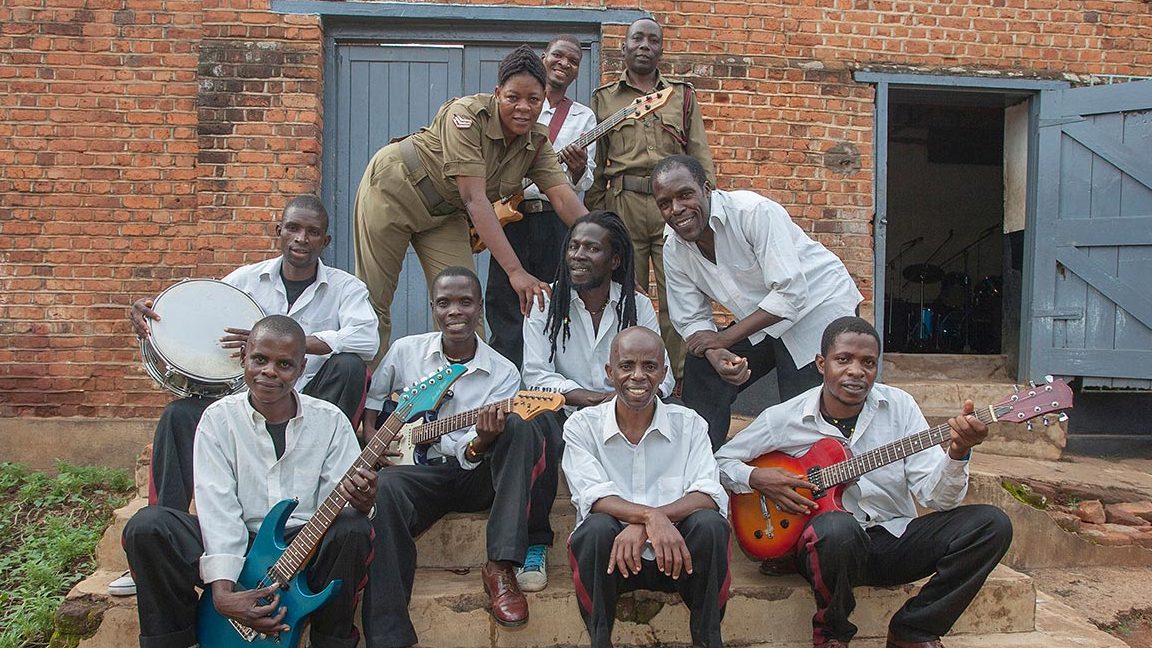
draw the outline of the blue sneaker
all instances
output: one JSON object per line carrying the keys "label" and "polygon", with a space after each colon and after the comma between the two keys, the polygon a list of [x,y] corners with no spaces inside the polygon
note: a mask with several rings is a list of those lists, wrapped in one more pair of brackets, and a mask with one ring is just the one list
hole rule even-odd
{"label": "blue sneaker", "polygon": [[543,544],[529,545],[525,558],[523,566],[516,569],[516,578],[520,589],[524,592],[538,592],[545,589],[548,581],[547,572],[547,554],[548,546]]}

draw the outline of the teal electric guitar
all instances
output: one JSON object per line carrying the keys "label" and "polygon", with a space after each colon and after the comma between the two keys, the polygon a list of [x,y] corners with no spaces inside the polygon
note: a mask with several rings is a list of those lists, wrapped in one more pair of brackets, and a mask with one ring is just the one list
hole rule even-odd
{"label": "teal electric guitar", "polygon": [[[258,589],[277,583],[280,587],[280,605],[288,609],[282,622],[290,627],[290,631],[274,635],[265,635],[221,615],[216,611],[210,587],[205,589],[199,601],[197,625],[200,645],[215,648],[235,648],[253,646],[276,646],[280,648],[294,648],[298,645],[304,619],[327,602],[340,588],[341,580],[334,580],[318,593],[313,593],[299,573],[316,551],[325,533],[348,501],[335,488],[290,544],[285,545],[284,532],[286,523],[297,504],[297,500],[284,500],[275,505],[265,518],[249,551],[237,583],[237,589]],[[360,455],[346,473],[346,478],[358,468],[375,469],[391,442],[409,419],[438,407],[449,391],[450,385],[466,373],[466,366],[453,364],[410,386],[401,393],[397,407],[381,428],[373,435]]]}

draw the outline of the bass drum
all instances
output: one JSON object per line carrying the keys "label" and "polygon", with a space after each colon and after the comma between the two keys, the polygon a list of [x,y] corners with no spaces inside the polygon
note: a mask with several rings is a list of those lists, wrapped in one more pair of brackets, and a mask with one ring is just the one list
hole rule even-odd
{"label": "bass drum", "polygon": [[145,371],[163,387],[179,397],[199,396],[216,398],[239,392],[245,387],[240,359],[233,357],[234,350],[222,348],[219,341],[227,328],[251,329],[265,314],[259,305],[246,293],[221,281],[205,279],[189,279],[169,287],[155,299],[153,309],[162,319],[148,323],[152,335],[139,341]]}

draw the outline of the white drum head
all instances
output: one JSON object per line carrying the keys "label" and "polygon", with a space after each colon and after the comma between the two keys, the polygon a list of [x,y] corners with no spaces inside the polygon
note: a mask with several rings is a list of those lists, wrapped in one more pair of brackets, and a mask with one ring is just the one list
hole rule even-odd
{"label": "white drum head", "polygon": [[153,308],[161,317],[161,321],[149,321],[152,345],[158,355],[171,367],[190,378],[207,382],[223,382],[240,377],[243,373],[239,358],[231,356],[238,349],[223,349],[218,340],[226,334],[225,328],[249,329],[264,316],[262,309],[244,292],[220,281],[203,279],[190,279],[171,286],[157,297]]}

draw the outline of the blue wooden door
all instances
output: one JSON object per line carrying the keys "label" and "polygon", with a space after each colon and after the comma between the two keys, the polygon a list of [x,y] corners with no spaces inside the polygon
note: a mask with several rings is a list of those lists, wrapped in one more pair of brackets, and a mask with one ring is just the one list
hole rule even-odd
{"label": "blue wooden door", "polygon": [[1041,98],[1036,151],[1036,209],[1032,245],[1031,299],[1026,301],[1023,373],[1033,379],[1047,374],[1083,377],[1084,386],[1152,389],[1152,80],[1045,92]]}
{"label": "blue wooden door", "polygon": [[[439,107],[450,98],[481,92],[491,92],[497,84],[497,70],[500,60],[517,45],[492,45],[481,43],[400,45],[380,43],[351,42],[335,44],[336,68],[328,76],[335,79],[332,109],[336,126],[324,145],[335,149],[333,168],[325,168],[325,183],[332,188],[332,244],[324,260],[346,270],[353,270],[352,210],[357,188],[370,156],[393,138],[411,133],[428,124]],[[413,250],[409,247],[391,308],[393,341],[403,336],[432,330],[425,276]],[[600,69],[594,48],[586,45],[579,75],[568,95],[587,105]],[[482,283],[486,282],[490,254],[486,251],[474,258]],[[524,38],[541,52],[547,37],[535,35]]]}

